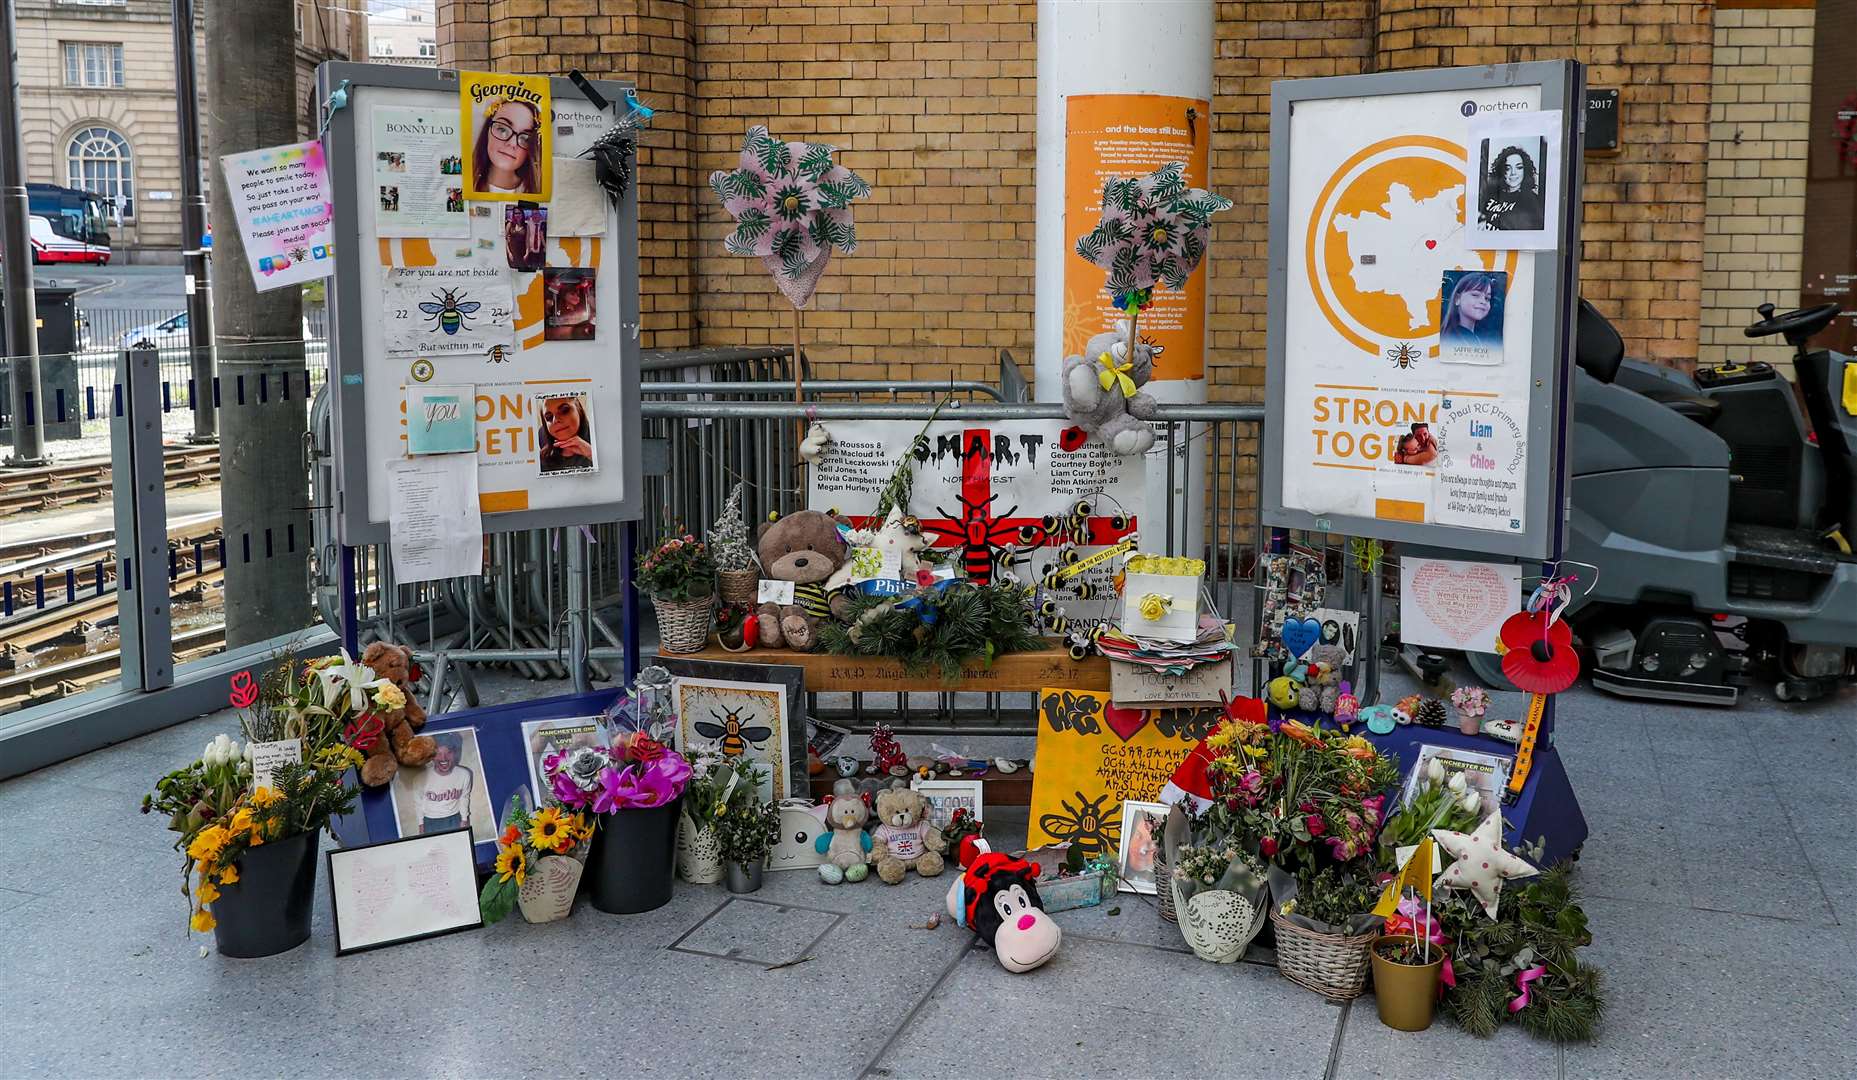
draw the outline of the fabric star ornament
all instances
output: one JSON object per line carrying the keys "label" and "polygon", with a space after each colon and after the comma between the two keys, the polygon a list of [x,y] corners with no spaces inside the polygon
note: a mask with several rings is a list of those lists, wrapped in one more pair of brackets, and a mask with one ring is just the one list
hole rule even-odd
{"label": "fabric star ornament", "polygon": [[1433,828],[1432,835],[1454,861],[1434,883],[1437,888],[1470,891],[1492,919],[1496,917],[1500,889],[1502,881],[1535,876],[1538,872],[1537,868],[1502,847],[1502,819],[1500,813],[1492,813],[1485,817],[1474,832],[1468,834]]}
{"label": "fabric star ornament", "polygon": [[1184,163],[1172,162],[1141,178],[1108,178],[1103,185],[1101,217],[1095,229],[1078,240],[1075,249],[1081,257],[1107,271],[1106,289],[1122,305],[1122,298],[1131,293],[1141,293],[1159,284],[1178,290],[1183,287],[1206,253],[1212,214],[1232,208],[1232,201],[1208,191],[1189,187],[1184,178]]}
{"label": "fabric star ornament", "polygon": [[733,254],[758,256],[775,278],[776,284],[796,308],[803,307],[812,295],[834,249],[848,254],[857,247],[850,202],[870,195],[870,186],[860,176],[833,161],[834,147],[818,143],[784,142],[759,125],[750,128],[744,138],[739,168],[712,172],[709,183],[735,222],[735,229],[724,239],[725,249]]}

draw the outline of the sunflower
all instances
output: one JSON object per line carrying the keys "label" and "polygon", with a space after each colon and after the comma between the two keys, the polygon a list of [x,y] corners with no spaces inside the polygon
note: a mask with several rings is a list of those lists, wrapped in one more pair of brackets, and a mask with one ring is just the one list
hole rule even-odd
{"label": "sunflower", "polygon": [[191,930],[203,933],[213,930],[216,925],[216,921],[210,912],[203,909],[194,913],[190,922]]}
{"label": "sunflower", "polygon": [[563,816],[558,808],[549,805],[531,816],[528,836],[530,844],[538,849],[551,850],[562,850],[564,842],[570,847],[576,836],[572,821]]}
{"label": "sunflower", "polygon": [[518,888],[523,884],[527,868],[526,857],[520,845],[506,846],[499,852],[494,865],[494,870],[499,876],[499,881],[507,881],[513,877]]}

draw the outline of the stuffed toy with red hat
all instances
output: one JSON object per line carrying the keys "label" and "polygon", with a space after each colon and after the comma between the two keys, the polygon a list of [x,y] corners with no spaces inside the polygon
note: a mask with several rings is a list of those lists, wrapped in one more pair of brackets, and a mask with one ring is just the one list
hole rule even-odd
{"label": "stuffed toy with red hat", "polygon": [[961,843],[964,870],[951,887],[947,899],[948,914],[958,923],[972,930],[980,940],[990,944],[1000,965],[1015,974],[1030,971],[1050,961],[1061,943],[1061,929],[1043,909],[1037,888],[1038,866],[1033,862],[988,850],[985,840],[969,837]]}

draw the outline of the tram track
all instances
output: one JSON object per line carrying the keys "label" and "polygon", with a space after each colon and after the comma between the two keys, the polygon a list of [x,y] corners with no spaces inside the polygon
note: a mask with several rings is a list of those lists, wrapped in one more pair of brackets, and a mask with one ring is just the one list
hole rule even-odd
{"label": "tram track", "polygon": [[[63,507],[107,499],[113,490],[112,465],[107,459],[0,472],[0,517],[55,510]],[[164,481],[168,489],[214,483],[219,477],[219,451],[217,447],[171,447],[164,450]]]}

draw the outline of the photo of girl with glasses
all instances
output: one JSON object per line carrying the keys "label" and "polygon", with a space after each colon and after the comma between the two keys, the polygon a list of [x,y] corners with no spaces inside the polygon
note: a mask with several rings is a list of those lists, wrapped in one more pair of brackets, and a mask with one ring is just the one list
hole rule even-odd
{"label": "photo of girl with glasses", "polygon": [[472,156],[472,191],[479,195],[520,195],[542,197],[541,163],[545,150],[543,139],[545,134],[539,110],[531,102],[494,97],[484,101]]}
{"label": "photo of girl with glasses", "polygon": [[586,391],[535,395],[534,401],[538,418],[537,438],[539,473],[544,477],[588,473],[598,470]]}

